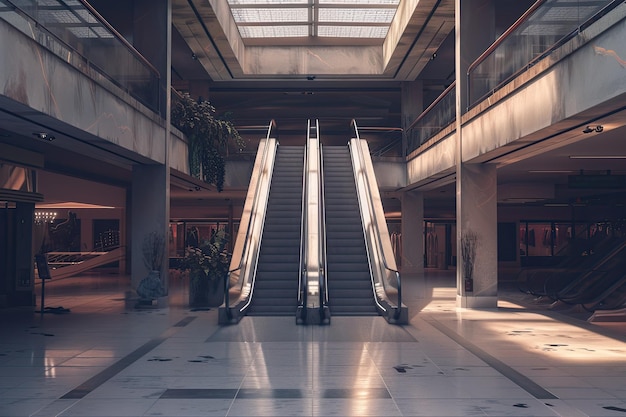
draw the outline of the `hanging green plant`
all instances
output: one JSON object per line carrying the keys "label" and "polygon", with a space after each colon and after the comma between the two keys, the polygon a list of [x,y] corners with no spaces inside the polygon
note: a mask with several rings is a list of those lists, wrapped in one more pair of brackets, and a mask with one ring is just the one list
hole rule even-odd
{"label": "hanging green plant", "polygon": [[216,109],[208,100],[196,101],[188,93],[184,93],[173,103],[171,113],[172,124],[184,133],[188,140],[190,174],[208,183],[216,185],[218,191],[222,191],[224,183],[225,171],[225,165],[224,156],[227,151],[229,141],[233,141],[239,150],[245,148],[245,143],[231,121],[216,117]]}

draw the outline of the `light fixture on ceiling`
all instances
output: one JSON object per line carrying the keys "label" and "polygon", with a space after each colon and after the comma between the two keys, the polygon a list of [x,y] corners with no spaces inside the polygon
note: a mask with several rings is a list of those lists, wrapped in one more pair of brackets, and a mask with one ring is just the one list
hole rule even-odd
{"label": "light fixture on ceiling", "polygon": [[569,170],[530,170],[527,172],[531,173],[544,174],[566,174],[572,173],[577,171]]}
{"label": "light fixture on ceiling", "polygon": [[589,125],[585,127],[582,132],[586,134],[594,132],[599,133],[603,131],[604,127],[601,125]]}
{"label": "light fixture on ceiling", "polygon": [[35,132],[32,134],[42,140],[51,141],[55,140],[55,136],[45,132]]}
{"label": "light fixture on ceiling", "polygon": [[568,157],[571,159],[626,159],[626,155],[572,155]]}

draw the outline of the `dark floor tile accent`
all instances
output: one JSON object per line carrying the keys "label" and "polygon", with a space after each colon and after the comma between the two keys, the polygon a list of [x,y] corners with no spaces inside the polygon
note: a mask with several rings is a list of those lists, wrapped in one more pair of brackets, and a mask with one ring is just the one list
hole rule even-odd
{"label": "dark floor tile accent", "polygon": [[237,394],[237,399],[255,399],[270,398],[274,399],[278,398],[285,399],[297,399],[311,397],[311,393],[307,391],[299,389],[244,389],[246,388],[240,390]]}
{"label": "dark floor tile accent", "polygon": [[342,399],[346,398],[351,399],[378,399],[391,398],[389,391],[385,388],[375,388],[371,389],[326,389],[322,391],[320,397],[330,399]]}
{"label": "dark floor tile accent", "polygon": [[168,389],[159,397],[162,399],[234,399],[237,393],[238,389]]}
{"label": "dark floor tile accent", "polygon": [[184,327],[193,321],[196,317],[194,316],[188,316],[181,320],[172,327]]}
{"label": "dark floor tile accent", "polygon": [[312,391],[300,389],[264,389],[244,388],[239,390],[235,389],[168,389],[159,397],[162,399],[269,399],[291,399],[314,398],[337,399],[371,399],[392,398],[389,392],[386,388],[372,389],[326,389],[319,391]]}
{"label": "dark floor tile accent", "polygon": [[114,376],[152,350],[161,344],[175,333],[177,327],[184,327],[196,318],[195,316],[189,316],[168,329],[160,336],[147,342],[123,358],[113,364],[79,386],[65,394],[59,399],[81,399]]}

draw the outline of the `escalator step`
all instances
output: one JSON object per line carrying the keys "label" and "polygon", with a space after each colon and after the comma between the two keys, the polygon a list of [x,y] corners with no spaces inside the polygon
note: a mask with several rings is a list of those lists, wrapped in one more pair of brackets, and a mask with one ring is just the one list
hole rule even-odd
{"label": "escalator step", "polygon": [[256,283],[251,305],[247,314],[252,315],[268,315],[275,316],[294,315],[296,311],[299,262],[302,207],[302,177],[304,153],[304,146],[279,146],[276,157],[269,197],[257,268]]}

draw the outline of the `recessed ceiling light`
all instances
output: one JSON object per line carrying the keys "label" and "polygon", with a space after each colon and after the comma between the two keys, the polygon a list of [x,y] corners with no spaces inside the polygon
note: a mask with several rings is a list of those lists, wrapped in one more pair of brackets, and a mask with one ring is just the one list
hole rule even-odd
{"label": "recessed ceiling light", "polygon": [[571,159],[626,159],[626,155],[573,155],[568,157]]}
{"label": "recessed ceiling light", "polygon": [[531,173],[550,174],[554,174],[571,173],[576,172],[578,171],[568,170],[530,170],[527,172]]}

